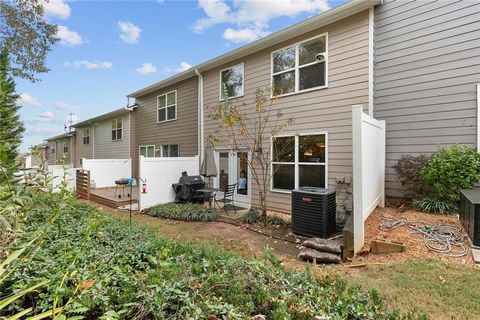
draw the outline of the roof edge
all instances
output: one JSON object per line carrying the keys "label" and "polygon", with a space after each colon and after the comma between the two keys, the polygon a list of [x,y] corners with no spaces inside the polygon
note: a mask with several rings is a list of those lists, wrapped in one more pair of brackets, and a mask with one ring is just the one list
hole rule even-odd
{"label": "roof edge", "polygon": [[300,35],[327,25],[373,7],[382,3],[382,0],[352,0],[344,4],[323,12],[287,28],[250,43],[197,65],[175,75],[127,95],[127,97],[136,98],[167,86],[187,79],[196,76],[195,70],[203,72],[242,57],[256,52]]}

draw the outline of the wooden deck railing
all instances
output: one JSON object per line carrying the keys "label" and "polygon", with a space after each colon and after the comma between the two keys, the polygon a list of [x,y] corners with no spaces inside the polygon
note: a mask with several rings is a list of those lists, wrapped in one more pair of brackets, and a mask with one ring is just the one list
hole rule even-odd
{"label": "wooden deck railing", "polygon": [[82,198],[88,200],[90,200],[90,171],[80,169],[76,171],[76,191],[78,198]]}

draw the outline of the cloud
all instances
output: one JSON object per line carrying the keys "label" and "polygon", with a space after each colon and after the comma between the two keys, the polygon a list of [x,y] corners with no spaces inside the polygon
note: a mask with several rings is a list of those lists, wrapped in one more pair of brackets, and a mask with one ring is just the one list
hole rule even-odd
{"label": "cloud", "polygon": [[79,107],[75,105],[62,101],[60,101],[56,103],[55,108],[59,110],[74,110],[79,109]]}
{"label": "cloud", "polygon": [[55,117],[54,113],[50,111],[46,111],[41,114],[40,113],[40,118],[48,120],[53,120]]}
{"label": "cloud", "polygon": [[164,4],[165,2],[165,0],[158,0],[156,1],[160,4]]}
{"label": "cloud", "polygon": [[66,67],[70,67],[76,69],[82,68],[82,67],[89,70],[96,69],[107,69],[112,68],[113,64],[112,62],[104,61],[98,61],[92,62],[85,60],[79,60],[81,61],[65,62],[64,65]]}
{"label": "cloud", "polygon": [[242,42],[250,42],[262,37],[267,36],[268,32],[248,28],[240,29],[235,30],[231,28],[227,28],[224,32],[223,34],[223,38],[229,41],[237,43]]}
{"label": "cloud", "polygon": [[146,75],[158,72],[157,67],[150,63],[143,63],[142,66],[136,69],[136,72],[141,75]]}
{"label": "cloud", "polygon": [[131,23],[132,22],[122,21],[118,21],[118,26],[120,30],[120,34],[119,35],[120,39],[126,43],[132,44],[137,43],[139,42],[140,34],[142,30],[137,26]]}
{"label": "cloud", "polygon": [[71,9],[69,5],[67,4],[65,0],[49,0],[48,2],[46,1],[42,1],[43,3],[45,14],[48,17],[52,17],[61,19],[65,20],[69,17],[71,13]]}
{"label": "cloud", "polygon": [[176,73],[185,71],[191,68],[193,66],[187,62],[181,62],[178,67],[170,66],[166,66],[163,68],[164,72],[170,73],[175,72],[177,72]]}
{"label": "cloud", "polygon": [[18,104],[22,106],[31,106],[37,108],[39,108],[43,105],[37,99],[27,93],[22,93],[17,101]]}
{"label": "cloud", "polygon": [[226,24],[235,26],[235,28],[229,27],[224,31],[223,36],[227,41],[238,42],[253,41],[268,34],[268,24],[270,20],[283,16],[290,17],[294,17],[299,14],[304,13],[315,14],[329,9],[328,0],[322,0],[239,0],[227,3],[225,0],[199,0],[199,6],[204,12],[206,17],[197,20],[193,28],[194,32],[199,33],[213,26],[221,24]]}
{"label": "cloud", "polygon": [[72,46],[77,46],[82,44],[83,40],[81,36],[76,32],[69,30],[68,27],[59,25],[57,35],[60,39],[60,43],[65,45]]}

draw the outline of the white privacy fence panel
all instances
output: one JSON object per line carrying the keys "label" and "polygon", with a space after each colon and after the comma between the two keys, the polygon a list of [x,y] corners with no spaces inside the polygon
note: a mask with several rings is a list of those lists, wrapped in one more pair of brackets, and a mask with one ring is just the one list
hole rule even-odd
{"label": "white privacy fence panel", "polygon": [[141,156],[139,162],[139,178],[145,181],[147,192],[142,194],[142,181],[138,181],[140,185],[139,190],[140,211],[158,204],[167,203],[175,201],[175,194],[171,185],[178,182],[182,172],[185,171],[190,175],[199,175],[199,156],[192,157],[162,158],[148,158]]}
{"label": "white privacy fence panel", "polygon": [[384,183],[385,179],[385,121],[380,121],[373,118],[364,113],[362,105],[357,105],[352,107],[353,163],[353,196],[354,200],[353,209],[353,218],[354,250],[355,253],[361,249],[364,243],[364,222],[377,206],[384,207],[385,197]]}
{"label": "white privacy fence panel", "polygon": [[76,185],[76,170],[79,168],[73,168],[70,166],[61,166],[55,165],[57,166],[49,166],[49,174],[52,178],[51,183],[53,193],[54,192],[59,192],[63,185],[69,190],[74,190]]}
{"label": "white privacy fence panel", "polygon": [[82,159],[82,169],[90,171],[90,176],[91,182],[94,182],[94,187],[97,188],[111,187],[115,186],[115,180],[123,178],[128,178],[132,177],[131,164],[131,159]]}

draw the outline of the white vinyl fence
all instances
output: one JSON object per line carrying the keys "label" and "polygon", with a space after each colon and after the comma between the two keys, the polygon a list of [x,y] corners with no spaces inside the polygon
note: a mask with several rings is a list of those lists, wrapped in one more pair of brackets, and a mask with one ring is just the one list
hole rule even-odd
{"label": "white vinyl fence", "polygon": [[99,188],[111,187],[115,186],[115,180],[118,180],[122,178],[128,178],[132,177],[131,164],[131,159],[87,159],[83,158],[82,161],[82,169],[90,171],[90,178],[93,183],[92,187]]}
{"label": "white vinyl fence", "polygon": [[377,206],[383,207],[385,202],[385,192],[384,188],[385,172],[385,121],[379,121],[365,114],[361,105],[357,105],[352,107],[353,145],[353,223],[354,253],[358,252],[362,247],[364,243],[364,222]]}
{"label": "white vinyl fence", "polygon": [[172,187],[173,184],[178,182],[182,172],[185,171],[190,175],[199,175],[199,156],[170,158],[165,157],[155,158],[148,158],[141,156],[139,162],[139,176],[146,184],[147,193],[142,193],[142,181],[139,181],[139,200],[140,202],[139,207],[141,211],[157,204],[174,202],[175,198],[175,194]]}
{"label": "white vinyl fence", "polygon": [[79,168],[73,168],[70,166],[55,165],[53,166],[48,166],[49,175],[52,179],[51,184],[53,192],[59,192],[62,187],[62,184],[65,183],[65,187],[70,190],[74,190],[76,185],[76,170]]}

